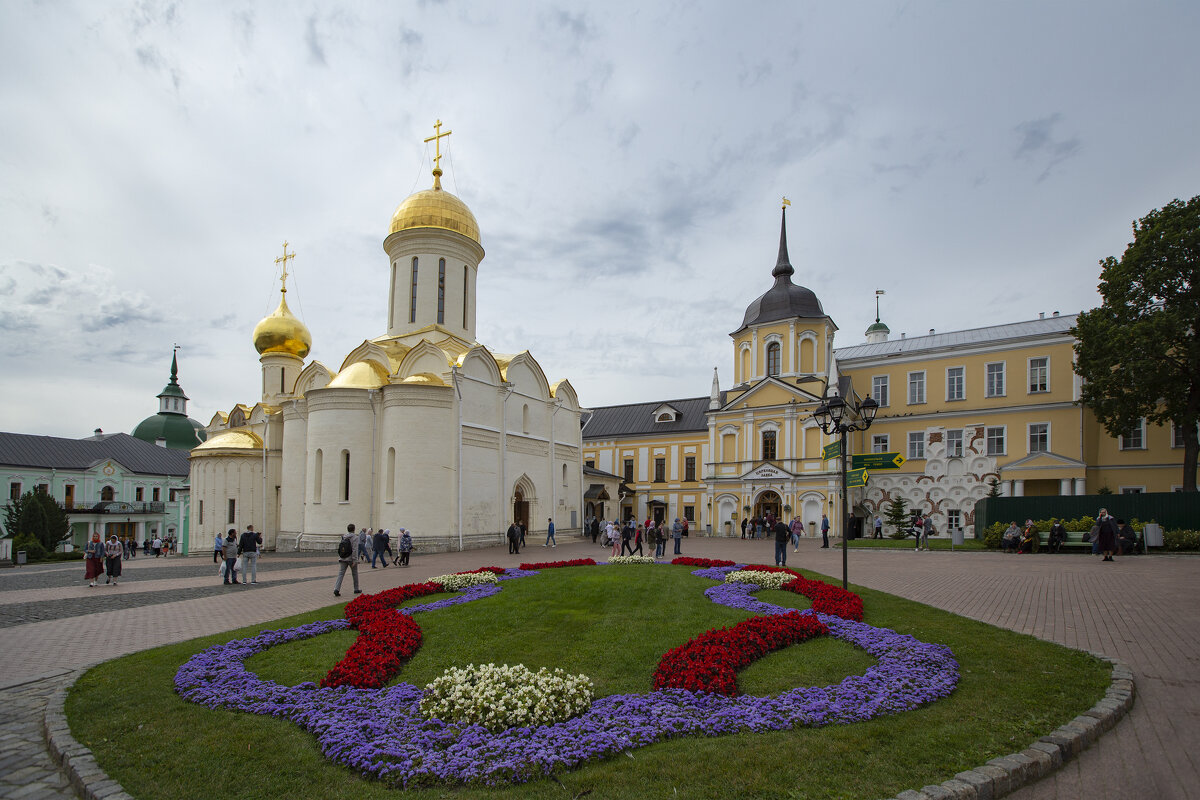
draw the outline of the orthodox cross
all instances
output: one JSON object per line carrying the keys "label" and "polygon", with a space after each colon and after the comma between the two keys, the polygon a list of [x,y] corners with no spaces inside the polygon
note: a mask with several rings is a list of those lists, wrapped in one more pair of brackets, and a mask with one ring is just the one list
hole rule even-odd
{"label": "orthodox cross", "polygon": [[785,208],[791,205],[791,203],[786,197],[782,197],[782,208]]}
{"label": "orthodox cross", "polygon": [[424,139],[424,143],[435,142],[435,150],[434,169],[440,169],[440,139],[448,136],[453,132],[448,130],[444,133],[440,131],[442,124],[439,118],[435,124],[435,135]]}
{"label": "orthodox cross", "polygon": [[287,253],[288,243],[286,240],[283,244],[283,255],[275,260],[275,264],[282,264],[282,292],[286,294],[287,261],[295,257],[295,252]]}

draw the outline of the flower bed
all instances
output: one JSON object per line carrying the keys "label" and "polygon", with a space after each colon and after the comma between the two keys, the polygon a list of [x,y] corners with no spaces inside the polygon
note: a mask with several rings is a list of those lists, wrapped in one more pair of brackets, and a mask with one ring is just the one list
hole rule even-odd
{"label": "flower bed", "polygon": [[614,565],[643,564],[654,564],[659,563],[654,557],[648,556],[634,556],[611,556],[608,560],[607,564]]}
{"label": "flower bed", "polygon": [[741,583],[754,584],[763,589],[781,589],[784,584],[794,579],[794,575],[776,572],[770,572],[757,569],[744,569],[728,572],[723,580],[728,583]]}
{"label": "flower bed", "polygon": [[[701,689],[671,688],[598,698],[584,712],[565,721],[491,731],[482,725],[426,718],[419,707],[427,692],[404,682],[379,690],[377,682],[282,686],[249,673],[243,663],[246,658],[273,646],[350,627],[351,619],[318,622],[282,631],[269,631],[206,649],[188,660],[175,675],[176,692],[185,699],[208,706],[288,719],[314,734],[324,755],[361,774],[408,787],[436,782],[500,784],[526,781],[666,739],[696,735],[709,736],[853,722],[912,709],[950,694],[958,682],[958,668],[948,648],[861,623],[861,600],[837,587],[796,577],[783,587],[813,598],[814,610],[801,612],[756,600],[756,585],[722,582],[705,592],[712,601],[762,614],[729,630],[709,632],[663,656],[653,678],[679,681],[692,665],[724,660]],[[878,663],[832,686],[796,688],[771,697],[737,695],[726,678],[755,657],[803,636],[818,634],[820,624],[832,635],[866,650]],[[468,602],[503,590],[501,585],[478,586],[460,592],[458,597],[398,610],[391,607],[404,600],[443,590],[439,584],[416,584],[362,597],[347,606],[363,639],[383,617],[400,619],[457,602]],[[709,566],[693,572],[720,582],[733,565]],[[508,581],[537,573],[509,568],[499,580]],[[817,612],[818,603],[851,618]],[[736,658],[726,658],[715,650],[736,648]],[[361,669],[364,682],[374,675]]]}
{"label": "flower bed", "polygon": [[535,727],[563,721],[585,711],[592,702],[593,687],[586,675],[571,675],[560,669],[550,670],[544,667],[535,672],[522,665],[469,665],[464,668],[452,668],[426,686],[419,708],[426,718],[468,725],[479,725],[495,734],[511,727]]}
{"label": "flower bed", "polygon": [[440,584],[444,591],[458,591],[462,589],[485,584],[496,584],[498,579],[497,575],[489,570],[469,572],[438,576],[428,579],[432,582]]}
{"label": "flower bed", "polygon": [[520,565],[520,570],[536,570],[576,566],[595,566],[597,562],[590,558],[545,562],[524,563]]}
{"label": "flower bed", "polygon": [[692,566],[704,568],[733,566],[737,562],[718,559],[709,559],[681,556],[674,559],[669,563],[676,565]]}

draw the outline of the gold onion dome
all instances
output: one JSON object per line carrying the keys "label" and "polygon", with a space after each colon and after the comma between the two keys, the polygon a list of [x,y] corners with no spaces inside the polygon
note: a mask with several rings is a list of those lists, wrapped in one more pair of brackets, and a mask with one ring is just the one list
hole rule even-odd
{"label": "gold onion dome", "polygon": [[286,303],[286,296],[281,294],[280,305],[274,312],[260,321],[256,326],[253,333],[254,347],[260,355],[270,352],[286,353],[303,359],[310,352],[312,340],[308,328],[291,312]]}
{"label": "gold onion dome", "polygon": [[478,223],[466,204],[454,195],[442,189],[440,178],[443,173],[440,168],[434,168],[434,188],[413,193],[401,203],[391,218],[389,235],[400,231],[421,228],[438,228],[457,232],[481,244]]}

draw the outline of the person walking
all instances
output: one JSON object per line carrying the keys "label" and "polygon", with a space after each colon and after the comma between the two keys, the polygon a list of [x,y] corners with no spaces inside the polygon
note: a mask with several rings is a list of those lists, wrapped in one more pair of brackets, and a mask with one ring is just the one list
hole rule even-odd
{"label": "person walking", "polygon": [[622,528],[615,525],[611,525],[609,531],[609,540],[612,550],[611,556],[616,556],[620,555],[620,549],[622,534]]}
{"label": "person walking", "polygon": [[794,517],[790,524],[791,542],[793,546],[793,552],[798,552],[798,548],[800,537],[803,532],[803,524],[799,518]]}
{"label": "person walking", "polygon": [[930,515],[925,515],[922,523],[921,538],[921,548],[927,552],[929,549],[929,537],[935,534],[934,525]]}
{"label": "person walking", "polygon": [[626,524],[621,527],[621,556],[628,554],[632,555],[633,551],[631,544],[633,533],[632,520],[628,520]]}
{"label": "person walking", "polygon": [[262,538],[260,534],[254,531],[253,525],[248,525],[246,531],[242,533],[239,542],[239,552],[243,560],[242,578],[243,585],[248,582],[257,585],[257,562],[262,542]]}
{"label": "person walking", "polygon": [[823,513],[821,523],[821,531],[823,543],[821,547],[826,550],[829,546],[829,542],[828,533],[830,528],[830,524],[827,515]]}
{"label": "person walking", "polygon": [[376,561],[382,558],[382,565],[385,569],[388,565],[388,556],[392,554],[390,543],[390,530],[384,529],[375,532],[373,538],[373,554],[371,562],[371,568],[376,568]]}
{"label": "person walking", "polygon": [[408,567],[410,555],[413,546],[410,533],[405,528],[400,528],[400,537],[398,547],[399,552],[398,561],[398,565],[404,567]]}
{"label": "person walking", "polygon": [[236,565],[238,554],[238,549],[237,532],[235,528],[229,528],[223,544],[223,554],[226,566],[223,583],[227,585],[233,584],[234,585],[238,584]]}
{"label": "person walking", "polygon": [[347,531],[342,537],[337,549],[339,565],[339,569],[333,593],[335,597],[340,597],[340,589],[347,569],[351,569],[355,594],[361,594],[358,567],[358,559],[355,546],[356,542],[355,525],[352,523],[347,525]]}
{"label": "person walking", "polygon": [[113,533],[105,546],[105,560],[106,584],[111,582],[115,587],[121,574],[121,562],[123,551],[123,547],[121,543]]}
{"label": "person walking", "polygon": [[509,527],[506,534],[509,545],[509,554],[519,554],[520,550],[520,544],[521,534],[520,527],[515,520]]}
{"label": "person walking", "polygon": [[781,520],[775,520],[771,514],[768,514],[767,522],[774,535],[775,545],[775,565],[779,567],[786,567],[786,552],[789,540],[792,536],[791,528]]}
{"label": "person walking", "polygon": [[644,534],[644,528],[642,525],[638,525],[634,534],[634,546],[631,550],[630,555],[637,555],[644,556],[642,541]]}
{"label": "person walking", "polygon": [[876,514],[874,521],[874,531],[873,538],[878,539],[882,539],[882,530],[883,522],[880,515]]}
{"label": "person walking", "polygon": [[161,555],[164,555],[163,550],[163,543],[161,538],[156,534],[153,539],[152,548],[154,552],[155,558],[157,558]]}
{"label": "person walking", "polygon": [[543,545],[544,548],[548,545],[552,547],[556,547],[555,530],[555,526],[552,518],[548,518],[548,522],[547,537],[546,541]]}
{"label": "person walking", "polygon": [[683,528],[679,518],[675,518],[671,531],[674,542],[674,555],[681,555],[681,540]]}
{"label": "person walking", "polygon": [[594,517],[591,522],[589,532],[594,546],[597,542],[600,530],[600,524],[599,519]]}
{"label": "person walking", "polygon": [[368,538],[365,530],[360,530],[357,535],[357,554],[360,561],[370,561],[370,555],[368,549]]}
{"label": "person walking", "polygon": [[741,539],[744,540],[747,538],[747,530],[748,520],[746,517],[742,517],[740,525],[741,531]]}
{"label": "person walking", "polygon": [[104,571],[105,546],[101,539],[100,533],[96,531],[92,535],[91,541],[85,547],[85,579],[90,581],[89,586],[96,587],[96,580]]}

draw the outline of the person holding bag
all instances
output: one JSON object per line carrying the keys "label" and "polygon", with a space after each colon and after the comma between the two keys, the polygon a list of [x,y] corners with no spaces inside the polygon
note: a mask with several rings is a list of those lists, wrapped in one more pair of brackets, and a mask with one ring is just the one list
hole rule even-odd
{"label": "person holding bag", "polygon": [[91,540],[85,548],[85,579],[90,581],[89,587],[96,587],[96,580],[104,571],[105,545],[101,540],[100,532],[93,532]]}

